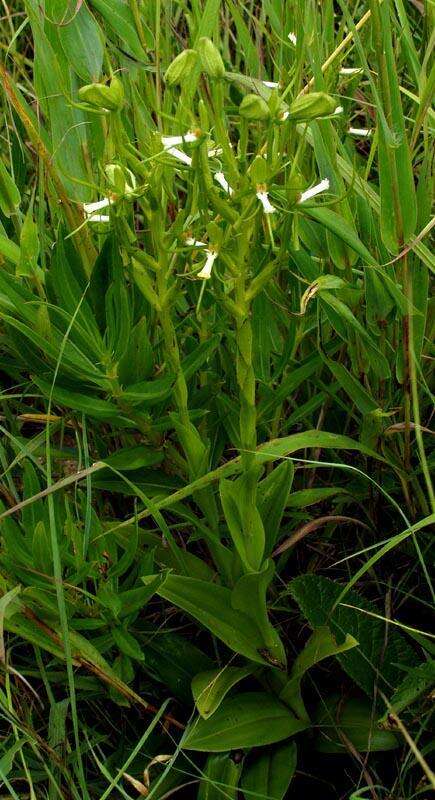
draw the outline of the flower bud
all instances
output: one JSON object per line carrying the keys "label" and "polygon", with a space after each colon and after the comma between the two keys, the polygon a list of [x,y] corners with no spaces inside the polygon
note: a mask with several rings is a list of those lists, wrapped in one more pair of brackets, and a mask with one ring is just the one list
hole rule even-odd
{"label": "flower bud", "polygon": [[121,109],[124,101],[124,92],[122,84],[118,77],[114,75],[109,85],[98,83],[89,84],[84,86],[79,89],[79,98],[91,106],[109,111],[117,111]]}
{"label": "flower bud", "polygon": [[316,92],[298,97],[290,106],[289,113],[289,118],[295,121],[308,121],[327,116],[333,114],[337,106],[336,100],[332,97],[322,92]]}
{"label": "flower bud", "polygon": [[243,99],[239,107],[239,112],[241,116],[248,120],[265,120],[270,117],[270,110],[266,101],[258,95],[254,94],[248,94]]}
{"label": "flower bud", "polygon": [[121,167],[119,164],[112,164],[114,163],[105,165],[105,172],[108,180],[115,194],[120,196],[125,195],[133,194],[136,187],[136,180],[134,175],[130,169]]}
{"label": "flower bud", "polygon": [[199,39],[197,46],[197,51],[200,57],[203,69],[208,76],[212,78],[223,78],[225,75],[225,69],[223,61],[219,51],[211,40],[205,36]]}
{"label": "flower bud", "polygon": [[105,168],[105,172],[108,180],[116,194],[123,195],[125,191],[125,178],[123,170],[121,166],[117,164],[108,164]]}
{"label": "flower bud", "polygon": [[166,83],[170,86],[181,84],[190,78],[195,67],[198,61],[198,56],[197,52],[191,49],[186,49],[177,55],[167,68],[164,78]]}

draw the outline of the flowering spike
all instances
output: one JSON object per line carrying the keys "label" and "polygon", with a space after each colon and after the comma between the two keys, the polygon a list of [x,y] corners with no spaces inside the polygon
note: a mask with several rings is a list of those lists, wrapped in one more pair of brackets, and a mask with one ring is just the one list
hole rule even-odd
{"label": "flowering spike", "polygon": [[328,190],[330,186],[329,178],[325,178],[318,184],[303,192],[300,196],[298,202],[299,204],[304,202],[317,195],[318,194]]}

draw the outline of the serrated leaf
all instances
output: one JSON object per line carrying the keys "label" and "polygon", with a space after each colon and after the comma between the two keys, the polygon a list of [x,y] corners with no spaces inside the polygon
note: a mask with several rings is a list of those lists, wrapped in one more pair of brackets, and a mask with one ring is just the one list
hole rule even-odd
{"label": "serrated leaf", "polygon": [[[359,644],[351,650],[337,655],[338,660],[343,668],[358,685],[371,697],[376,683],[386,692],[400,680],[402,673],[400,668],[415,666],[415,654],[401,634],[394,627],[389,628],[387,645],[385,645],[385,623],[381,620],[370,618],[362,612],[340,605],[334,609],[334,604],[340,595],[342,588],[339,584],[321,576],[307,574],[294,579],[289,586],[289,590],[313,628],[328,625],[338,642],[344,642],[346,635],[352,636]],[[347,602],[359,608],[371,610],[374,606],[352,590],[346,594]]]}

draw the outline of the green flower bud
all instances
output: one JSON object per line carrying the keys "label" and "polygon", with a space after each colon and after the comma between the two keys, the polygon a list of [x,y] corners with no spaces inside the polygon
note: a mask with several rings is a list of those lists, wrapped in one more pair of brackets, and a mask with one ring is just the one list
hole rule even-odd
{"label": "green flower bud", "polygon": [[248,120],[267,120],[270,116],[270,110],[266,101],[258,95],[254,94],[248,94],[243,99],[239,107],[239,112],[241,116]]}
{"label": "green flower bud", "polygon": [[164,77],[166,83],[170,86],[182,84],[191,77],[192,73],[198,62],[198,56],[197,52],[191,49],[186,49],[177,55],[175,59],[170,64],[167,69]]}
{"label": "green flower bud", "polygon": [[197,51],[200,57],[203,69],[208,76],[212,78],[223,78],[225,75],[225,69],[223,61],[219,51],[211,40],[205,36],[199,39],[197,46]]}
{"label": "green flower bud", "polygon": [[124,101],[124,92],[122,84],[118,77],[114,75],[109,85],[98,83],[86,85],[80,88],[78,93],[81,100],[94,107],[110,111],[117,111],[121,109]]}
{"label": "green flower bud", "polygon": [[133,193],[136,187],[136,179],[132,172],[128,168],[124,168],[117,164],[108,164],[105,168],[105,172],[108,180],[114,192],[118,195],[128,195]]}
{"label": "green flower bud", "polygon": [[289,114],[290,119],[297,121],[308,121],[323,117],[328,116],[334,112],[337,106],[336,100],[332,97],[322,92],[318,92],[305,95],[299,97],[290,105]]}

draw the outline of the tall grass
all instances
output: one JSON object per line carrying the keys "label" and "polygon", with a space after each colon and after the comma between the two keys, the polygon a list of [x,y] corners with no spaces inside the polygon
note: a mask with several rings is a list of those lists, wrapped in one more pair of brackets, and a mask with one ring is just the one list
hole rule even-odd
{"label": "tall grass", "polygon": [[410,798],[427,795],[435,781],[430,765],[431,696],[435,674],[430,623],[433,601],[431,535],[435,506],[431,477],[433,321],[429,282],[435,266],[430,246],[434,115],[433,4],[398,0],[355,2],[193,0],[189,3],[133,0],[26,0],[6,5],[0,22],[3,148],[0,161],[1,477],[0,619],[1,705],[0,783],[4,797],[100,800],[110,797],[295,798],[307,791],[322,797]]}

